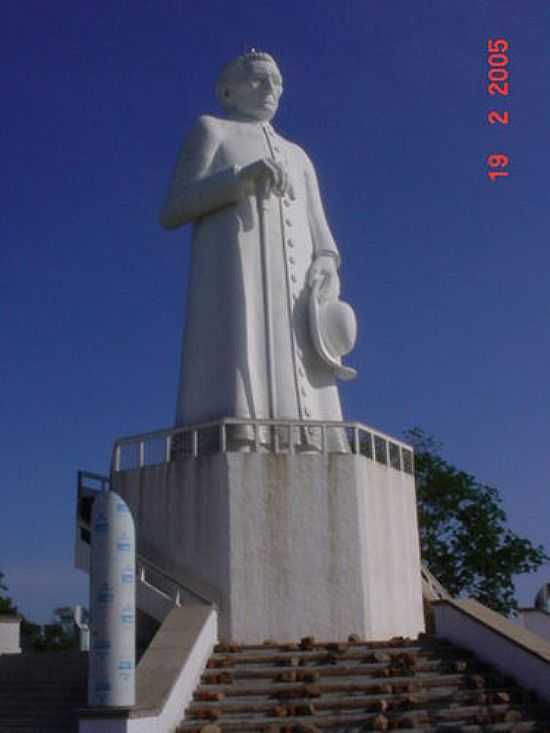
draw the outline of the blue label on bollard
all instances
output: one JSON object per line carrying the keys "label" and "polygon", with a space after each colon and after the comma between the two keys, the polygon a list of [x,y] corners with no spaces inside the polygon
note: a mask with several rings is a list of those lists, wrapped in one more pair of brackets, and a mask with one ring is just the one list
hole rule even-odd
{"label": "blue label on bollard", "polygon": [[129,680],[133,671],[134,666],[132,662],[128,660],[119,662],[118,667],[119,676],[125,681]]}
{"label": "blue label on bollard", "polygon": [[134,624],[134,616],[133,607],[128,606],[123,608],[120,617],[123,624]]}
{"label": "blue label on bollard", "polygon": [[125,514],[129,514],[129,509],[125,503],[121,502],[117,502],[116,506],[117,512]]}
{"label": "blue label on bollard", "polygon": [[130,566],[125,568],[122,572],[121,579],[122,583],[126,584],[130,584],[134,582],[135,577],[135,573],[134,568]]}
{"label": "blue label on bollard", "polygon": [[109,651],[111,648],[111,644],[109,641],[105,640],[95,640],[92,645],[92,649],[96,651]]}
{"label": "blue label on bollard", "polygon": [[99,515],[96,519],[94,526],[94,530],[96,534],[106,534],[109,527],[109,523],[107,517],[104,515]]}
{"label": "blue label on bollard", "polygon": [[124,534],[118,538],[116,543],[116,547],[119,552],[127,552],[131,550],[132,544],[129,538],[126,534]]}
{"label": "blue label on bollard", "polygon": [[114,598],[114,594],[111,590],[107,589],[100,589],[97,595],[97,599],[100,604],[105,605],[109,605],[113,602]]}
{"label": "blue label on bollard", "polygon": [[109,682],[103,681],[97,681],[95,687],[95,691],[98,693],[106,693],[111,691],[111,685]]}

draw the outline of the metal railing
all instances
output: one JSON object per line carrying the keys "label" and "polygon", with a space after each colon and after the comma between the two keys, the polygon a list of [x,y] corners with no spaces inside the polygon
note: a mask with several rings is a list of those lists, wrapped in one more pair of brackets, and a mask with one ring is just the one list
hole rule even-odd
{"label": "metal railing", "polygon": [[168,463],[186,458],[196,458],[207,454],[243,451],[263,453],[288,454],[315,452],[323,454],[332,453],[348,453],[364,456],[378,463],[409,474],[414,473],[414,455],[411,446],[358,422],[283,420],[268,420],[226,418],[193,426],[166,429],[117,439],[114,445],[111,467],[112,473]]}
{"label": "metal railing", "polygon": [[421,562],[421,577],[423,593],[424,598],[429,601],[449,599],[453,597],[450,594],[437,578],[432,574],[425,562]]}
{"label": "metal railing", "polygon": [[182,583],[143,556],[138,554],[136,557],[136,576],[139,581],[174,604],[178,607],[182,605],[186,597],[191,596],[211,606],[213,601],[197,591]]}
{"label": "metal railing", "polygon": [[77,486],[79,493],[79,497],[82,489],[86,489],[90,491],[98,491],[103,492],[109,490],[110,486],[110,477],[87,471],[79,470],[77,473]]}

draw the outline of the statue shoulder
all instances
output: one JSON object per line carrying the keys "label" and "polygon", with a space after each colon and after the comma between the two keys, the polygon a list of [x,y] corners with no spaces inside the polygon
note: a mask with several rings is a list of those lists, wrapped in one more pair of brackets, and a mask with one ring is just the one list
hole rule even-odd
{"label": "statue shoulder", "polygon": [[223,128],[223,124],[225,120],[214,116],[205,114],[198,117],[194,126],[194,130],[201,132],[204,134],[217,134],[215,133]]}
{"label": "statue shoulder", "polygon": [[192,129],[190,137],[196,144],[209,143],[220,143],[227,134],[231,134],[234,125],[238,123],[222,118],[216,117],[212,115],[205,114],[198,117]]}
{"label": "statue shoulder", "polygon": [[213,115],[203,114],[198,117],[196,124],[206,128],[214,128],[219,126],[226,121]]}

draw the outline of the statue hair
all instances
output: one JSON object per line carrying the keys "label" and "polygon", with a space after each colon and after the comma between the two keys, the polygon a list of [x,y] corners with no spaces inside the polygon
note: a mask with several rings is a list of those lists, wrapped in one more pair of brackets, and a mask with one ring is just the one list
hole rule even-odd
{"label": "statue hair", "polygon": [[252,50],[230,61],[223,66],[218,78],[216,85],[216,96],[222,107],[227,108],[229,100],[229,88],[234,81],[241,80],[246,74],[250,67],[250,62],[258,60],[269,62],[278,70],[278,67],[273,57],[268,53],[252,49]]}

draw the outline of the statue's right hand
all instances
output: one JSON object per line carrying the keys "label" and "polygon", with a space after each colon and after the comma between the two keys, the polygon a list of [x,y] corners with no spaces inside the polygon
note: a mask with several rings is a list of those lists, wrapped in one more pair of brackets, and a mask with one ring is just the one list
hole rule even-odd
{"label": "statue's right hand", "polygon": [[279,196],[284,195],[288,187],[288,176],[284,167],[280,164],[268,158],[262,158],[240,169],[238,175],[241,180],[252,183],[256,192],[260,192],[266,196],[272,192]]}

